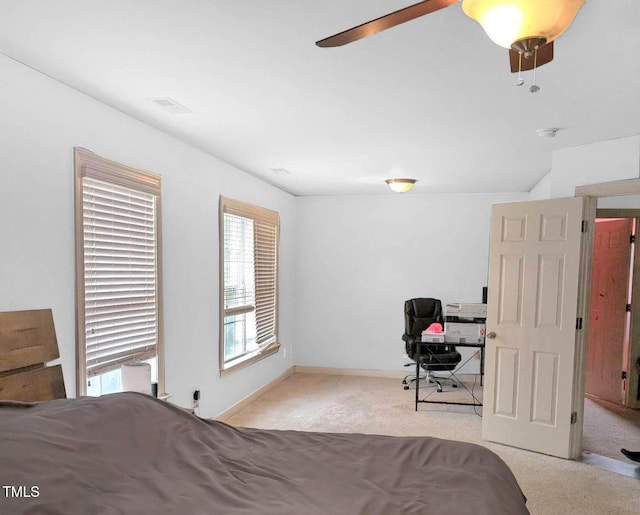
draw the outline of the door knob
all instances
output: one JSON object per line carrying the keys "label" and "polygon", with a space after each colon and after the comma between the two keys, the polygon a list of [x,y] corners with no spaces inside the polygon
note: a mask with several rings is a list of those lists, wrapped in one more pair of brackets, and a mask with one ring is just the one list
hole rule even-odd
{"label": "door knob", "polygon": [[496,337],[496,333],[492,331],[488,333],[487,332],[486,338],[491,339],[495,339]]}

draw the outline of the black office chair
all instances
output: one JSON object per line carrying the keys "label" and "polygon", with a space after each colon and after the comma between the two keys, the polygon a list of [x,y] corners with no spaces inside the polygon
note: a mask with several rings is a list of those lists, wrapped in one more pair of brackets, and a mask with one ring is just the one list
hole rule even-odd
{"label": "black office chair", "polygon": [[[405,349],[407,356],[415,362],[418,358],[418,345],[415,339],[420,337],[423,331],[435,322],[445,325],[444,321],[441,300],[432,298],[416,298],[404,301],[405,332],[402,337],[405,342]],[[417,380],[426,379],[431,383],[436,385],[438,393],[442,391],[442,378],[433,375],[433,371],[453,371],[462,358],[461,354],[450,344],[434,345],[421,343],[420,348],[421,368],[426,371],[426,375],[417,378],[415,374],[406,376],[403,381],[404,389],[408,390],[411,383]],[[446,378],[453,381],[452,386],[458,387],[454,378]],[[409,367],[412,363],[404,365]]]}

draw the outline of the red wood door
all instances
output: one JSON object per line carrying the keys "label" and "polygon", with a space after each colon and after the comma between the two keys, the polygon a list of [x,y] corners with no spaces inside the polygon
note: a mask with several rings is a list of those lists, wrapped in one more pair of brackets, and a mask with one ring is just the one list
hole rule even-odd
{"label": "red wood door", "polygon": [[586,361],[586,393],[617,404],[624,404],[622,373],[624,369],[623,357],[629,280],[631,252],[630,237],[632,233],[632,219],[613,219],[609,220],[597,220],[595,226],[594,258],[593,262],[589,330]]}

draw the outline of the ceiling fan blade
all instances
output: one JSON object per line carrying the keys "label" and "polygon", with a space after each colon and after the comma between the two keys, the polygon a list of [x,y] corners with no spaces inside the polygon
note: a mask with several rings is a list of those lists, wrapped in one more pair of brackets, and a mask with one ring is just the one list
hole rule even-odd
{"label": "ceiling fan blade", "polygon": [[[553,41],[542,46],[538,49],[537,56],[535,60],[536,67],[539,67],[550,62],[554,56],[554,43]],[[518,73],[519,69],[519,57],[520,55],[517,51],[510,49],[509,52],[511,71],[513,73]],[[534,55],[527,57],[522,53],[522,60],[521,71],[526,71],[534,69]]]}
{"label": "ceiling fan blade", "polygon": [[426,0],[362,24],[316,42],[316,45],[320,47],[335,47],[347,44],[414,19],[436,11],[458,2],[460,0]]}

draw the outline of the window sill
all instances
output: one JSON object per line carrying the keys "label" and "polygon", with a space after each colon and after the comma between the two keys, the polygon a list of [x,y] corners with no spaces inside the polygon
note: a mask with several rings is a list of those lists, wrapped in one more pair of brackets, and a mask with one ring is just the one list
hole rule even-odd
{"label": "window sill", "polygon": [[257,353],[250,356],[232,365],[227,365],[227,368],[220,370],[220,376],[223,377],[231,373],[235,372],[263,359],[277,353],[280,347],[280,342],[274,342]]}

